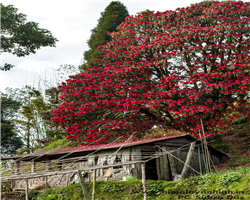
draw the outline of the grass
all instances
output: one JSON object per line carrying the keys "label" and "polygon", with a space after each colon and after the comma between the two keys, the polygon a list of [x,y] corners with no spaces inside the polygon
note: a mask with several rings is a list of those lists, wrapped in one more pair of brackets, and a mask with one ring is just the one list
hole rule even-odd
{"label": "grass", "polygon": [[[177,182],[173,181],[161,181],[147,180],[146,183],[148,200],[154,200],[167,199],[171,200],[182,199],[192,199],[190,200],[200,199],[250,199],[250,167],[240,167],[233,170],[226,169],[217,171],[211,174],[207,174],[200,176],[189,177],[189,178]],[[142,185],[141,180],[132,180],[130,181],[98,181],[96,184],[96,200],[114,200],[118,199],[123,200],[134,200],[143,199]],[[80,184],[73,184],[75,185],[57,188],[49,188],[45,189],[41,192],[30,192],[29,196],[30,199],[45,200],[73,200],[84,199],[84,196]],[[86,184],[90,197],[92,193],[92,182],[87,182]]]}

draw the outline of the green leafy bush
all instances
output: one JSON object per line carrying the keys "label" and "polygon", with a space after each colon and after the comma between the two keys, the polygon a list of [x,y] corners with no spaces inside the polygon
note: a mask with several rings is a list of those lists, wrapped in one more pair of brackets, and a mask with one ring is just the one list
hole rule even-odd
{"label": "green leafy bush", "polygon": [[236,172],[228,172],[230,173],[226,173],[220,176],[218,180],[218,185],[221,186],[228,186],[234,182],[239,180],[242,176],[242,175]]}

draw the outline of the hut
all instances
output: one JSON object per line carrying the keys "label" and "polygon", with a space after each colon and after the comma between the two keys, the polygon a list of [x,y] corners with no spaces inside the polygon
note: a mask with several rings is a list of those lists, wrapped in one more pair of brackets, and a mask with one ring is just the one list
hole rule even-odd
{"label": "hut", "polygon": [[[2,181],[12,181],[12,186],[17,189],[21,188],[25,188],[25,180],[29,179],[28,184],[30,188],[35,182],[43,181],[47,183],[52,187],[57,187],[74,184],[78,182],[77,171],[81,170],[85,182],[92,181],[94,168],[97,174],[96,179],[98,181],[102,180],[115,181],[122,180],[124,176],[132,176],[137,179],[141,179],[142,174],[140,162],[145,162],[146,179],[171,181],[173,178],[172,174],[181,174],[189,149],[191,143],[196,141],[196,145],[190,161],[190,167],[188,170],[188,176],[192,175],[196,175],[201,172],[205,172],[206,166],[205,162],[206,158],[202,152],[203,146],[201,141],[189,135],[184,135],[180,136],[168,137],[154,139],[116,143],[59,149],[5,158],[1,160],[14,160],[15,165],[10,176],[2,176]],[[208,146],[209,157],[214,165],[221,163],[228,156],[220,151]],[[22,170],[23,163],[30,163]]]}

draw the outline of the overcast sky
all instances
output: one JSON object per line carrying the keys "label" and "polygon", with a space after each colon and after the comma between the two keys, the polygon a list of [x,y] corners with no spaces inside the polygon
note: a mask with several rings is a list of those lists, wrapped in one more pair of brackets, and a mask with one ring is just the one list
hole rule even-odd
{"label": "overcast sky", "polygon": [[[26,84],[38,88],[38,80],[43,79],[55,86],[56,75],[54,71],[57,68],[61,65],[70,64],[78,66],[81,62],[84,51],[89,50],[86,41],[90,38],[91,32],[90,32],[97,24],[97,22],[100,17],[100,13],[104,11],[111,1],[111,0],[88,1],[80,0],[61,1],[49,0],[0,0],[5,5],[13,5],[20,10],[19,12],[27,15],[27,21],[33,21],[39,23],[39,27],[50,30],[54,36],[60,41],[56,43],[56,48],[50,47],[44,47],[37,51],[37,53],[25,57],[19,58],[10,54],[2,54],[2,63],[10,63],[16,66],[9,71],[5,72],[1,72],[1,83],[0,87],[1,91],[4,91],[6,87],[20,88]],[[157,11],[174,10],[179,7],[185,7],[201,1],[195,0],[178,0],[150,1],[136,0],[138,1],[120,0],[127,8],[130,15],[134,15],[138,12],[143,11],[147,9]]]}

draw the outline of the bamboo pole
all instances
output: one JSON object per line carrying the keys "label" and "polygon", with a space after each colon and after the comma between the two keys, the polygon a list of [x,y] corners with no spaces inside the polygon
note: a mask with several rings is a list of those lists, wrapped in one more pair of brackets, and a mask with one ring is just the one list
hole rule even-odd
{"label": "bamboo pole", "polygon": [[190,165],[191,158],[195,148],[196,141],[194,142],[192,142],[190,146],[189,152],[188,152],[184,167],[183,168],[181,175],[181,179],[187,178],[186,177],[186,176],[188,169],[189,163]]}
{"label": "bamboo pole", "polygon": [[82,189],[85,199],[86,200],[90,200],[90,198],[85,184],[84,179],[82,176],[81,172],[79,169],[77,173],[78,175],[79,181],[81,185]]}
{"label": "bamboo pole", "polygon": [[201,144],[202,149],[203,159],[204,164],[207,174],[208,172],[208,166],[206,160],[204,151],[205,147],[204,145],[203,147],[204,143],[202,137],[200,133],[200,129],[199,131],[199,133]]}
{"label": "bamboo pole", "polygon": [[202,171],[201,158],[200,151],[200,147],[198,145],[198,152],[199,162],[200,172],[202,175]]}
{"label": "bamboo pole", "polygon": [[26,200],[28,200],[28,189],[29,191],[28,184],[28,179],[26,179],[26,187],[25,194]]}
{"label": "bamboo pole", "polygon": [[36,171],[36,162],[35,161],[31,161],[31,173],[35,173]]}
{"label": "bamboo pole", "polygon": [[92,200],[95,200],[95,193],[96,179],[96,169],[94,170],[93,179],[93,187],[92,196]]}
{"label": "bamboo pole", "polygon": [[145,167],[145,163],[141,163],[142,175],[142,179],[143,193],[143,197],[144,195],[143,200],[147,200],[146,186],[146,182]]}
{"label": "bamboo pole", "polygon": [[0,200],[2,200],[2,182],[0,182]]}
{"label": "bamboo pole", "polygon": [[208,148],[205,134],[204,129],[203,123],[202,119],[200,119],[202,127],[202,131],[204,138],[204,144],[206,157],[208,165],[209,172],[207,173],[211,173],[212,170],[211,169],[210,161],[209,156],[209,152]]}

